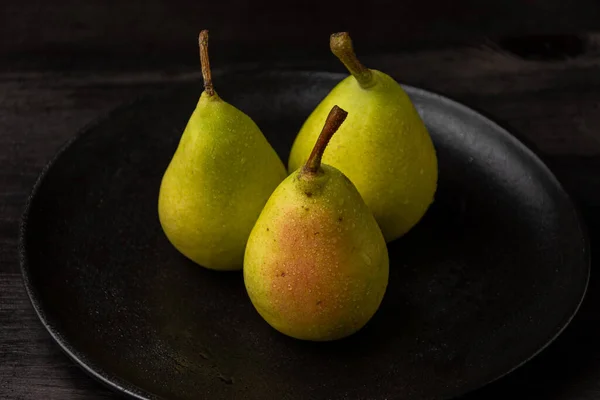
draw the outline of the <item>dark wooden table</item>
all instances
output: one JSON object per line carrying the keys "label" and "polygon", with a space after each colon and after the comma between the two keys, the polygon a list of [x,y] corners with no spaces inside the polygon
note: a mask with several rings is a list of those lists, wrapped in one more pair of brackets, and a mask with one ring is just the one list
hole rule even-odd
{"label": "dark wooden table", "polygon": [[[401,81],[445,94],[476,108],[512,130],[538,151],[580,206],[590,233],[594,255],[600,250],[600,34],[593,33],[599,28],[600,4],[594,0],[574,2],[518,0],[491,3],[408,1],[399,6],[376,1],[366,6],[303,2],[291,13],[277,2],[259,4],[236,0],[209,3],[186,1],[88,2],[20,0],[6,0],[0,6],[0,399],[88,399],[117,398],[114,394],[87,376],[57,348],[38,320],[22,287],[17,250],[19,219],[28,194],[40,170],[62,144],[85,125],[125,101],[159,90],[176,82],[195,82],[199,79],[195,42],[198,29],[206,27],[212,29],[213,67],[231,66],[239,62],[261,61],[263,69],[273,65],[342,70],[327,53],[327,37],[333,30],[350,29],[367,65],[387,71]],[[582,308],[566,331],[538,357],[508,376],[466,397],[471,400],[511,398],[520,394],[529,398],[571,400],[600,398],[600,281],[593,272],[590,287]]]}

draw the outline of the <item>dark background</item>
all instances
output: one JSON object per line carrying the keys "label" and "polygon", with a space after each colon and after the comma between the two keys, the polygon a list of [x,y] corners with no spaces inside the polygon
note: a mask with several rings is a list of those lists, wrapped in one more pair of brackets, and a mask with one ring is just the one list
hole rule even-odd
{"label": "dark background", "polygon": [[363,2],[322,1],[176,0],[88,0],[84,2],[72,0],[2,0],[0,8],[0,58],[7,69],[45,69],[52,66],[58,69],[87,67],[100,70],[133,65],[137,68],[162,67],[173,69],[195,65],[197,58],[195,38],[201,28],[214,30],[211,41],[215,48],[211,55],[218,61],[221,57],[246,61],[258,59],[276,58],[293,62],[320,55],[328,56],[327,36],[338,30],[351,30],[362,54],[447,47],[468,43],[477,44],[510,36],[548,34],[583,34],[594,32],[600,25],[600,4],[594,0],[559,1],[555,0],[500,0],[485,2],[473,0],[459,0],[448,2],[440,0],[368,1]]}
{"label": "dark background", "polygon": [[[343,70],[328,51],[328,35],[337,30],[350,30],[358,52],[366,65],[388,72],[402,82],[443,93],[485,113],[524,138],[542,156],[580,206],[589,229],[594,253],[600,237],[600,2],[594,0],[566,1],[550,0],[458,1],[406,0],[402,2],[367,1],[363,3],[311,1],[293,2],[153,0],[53,0],[0,0],[0,399],[96,399],[117,397],[92,380],[62,354],[34,315],[21,282],[17,249],[18,225],[24,202],[40,170],[62,144],[85,125],[121,103],[180,81],[197,84],[199,76],[196,36],[201,28],[211,29],[211,53],[213,69],[230,68],[241,63],[259,62],[259,67],[282,66]],[[590,289],[581,310],[565,333],[538,357],[504,379],[466,397],[470,400],[510,398],[517,395],[545,399],[600,399],[600,285],[593,262]]]}

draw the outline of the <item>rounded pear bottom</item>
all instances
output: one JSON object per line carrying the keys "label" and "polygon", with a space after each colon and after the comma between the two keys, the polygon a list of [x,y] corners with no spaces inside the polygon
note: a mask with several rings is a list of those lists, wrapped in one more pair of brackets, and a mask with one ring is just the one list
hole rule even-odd
{"label": "rounded pear bottom", "polygon": [[278,318],[272,318],[268,312],[261,312],[258,305],[251,300],[253,304],[262,318],[273,328],[280,333],[295,339],[307,341],[320,342],[328,342],[343,339],[353,335],[365,327],[375,314],[379,306],[375,309],[371,315],[354,324],[343,325],[339,325],[332,329],[328,327],[321,326],[313,328],[309,327],[297,328],[299,327],[292,327],[284,323],[278,323]]}
{"label": "rounded pear bottom", "polygon": [[252,304],[265,321],[279,332],[297,339],[315,341],[331,341],[349,336],[362,329],[378,310],[388,285],[389,273],[389,260],[385,240],[373,216],[353,185],[340,171],[324,164],[322,172],[307,178],[297,171],[283,181],[269,199],[250,235],[245,252],[243,275],[246,288]]}

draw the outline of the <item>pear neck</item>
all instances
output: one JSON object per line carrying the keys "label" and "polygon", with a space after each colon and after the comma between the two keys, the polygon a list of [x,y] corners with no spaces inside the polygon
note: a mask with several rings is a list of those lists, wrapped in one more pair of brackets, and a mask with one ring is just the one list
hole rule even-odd
{"label": "pear neck", "polygon": [[208,102],[215,102],[222,101],[218,94],[213,89],[212,93],[209,93],[206,89],[202,92],[201,96],[201,100]]}
{"label": "pear neck", "polygon": [[308,172],[302,168],[296,172],[295,183],[296,188],[300,194],[308,199],[319,197],[326,186],[331,176],[329,172],[326,168],[320,167],[318,171],[314,173]]}

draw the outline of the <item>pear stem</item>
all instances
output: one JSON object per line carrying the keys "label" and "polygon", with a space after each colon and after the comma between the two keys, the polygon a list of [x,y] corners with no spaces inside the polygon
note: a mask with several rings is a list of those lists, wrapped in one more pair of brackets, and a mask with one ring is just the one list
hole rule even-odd
{"label": "pear stem", "polygon": [[340,32],[330,35],[330,48],[332,52],[346,67],[359,83],[362,88],[367,88],[373,85],[373,75],[370,69],[366,68],[358,59],[354,51],[351,38],[348,32]]}
{"label": "pear stem", "polygon": [[204,82],[204,89],[206,93],[210,96],[214,96],[215,93],[212,80],[212,76],[210,66],[209,56],[208,49],[208,30],[202,30],[199,35],[200,58],[202,74]]}
{"label": "pear stem", "polygon": [[321,167],[321,162],[324,151],[333,135],[339,128],[346,118],[348,114],[347,112],[336,105],[334,105],[327,118],[323,128],[311,153],[306,163],[303,167],[301,172],[304,174],[308,174],[313,175],[318,173]]}

